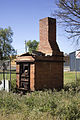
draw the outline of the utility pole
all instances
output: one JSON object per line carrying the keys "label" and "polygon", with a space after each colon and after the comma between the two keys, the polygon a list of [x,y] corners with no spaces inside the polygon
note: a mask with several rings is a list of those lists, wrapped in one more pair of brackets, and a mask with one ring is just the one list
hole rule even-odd
{"label": "utility pole", "polygon": [[16,50],[16,56],[17,54],[17,48]]}
{"label": "utility pole", "polygon": [[77,81],[77,71],[76,60],[77,62],[76,57],[76,50],[75,52],[75,84]]}
{"label": "utility pole", "polygon": [[26,40],[25,41],[25,52],[27,52]]}

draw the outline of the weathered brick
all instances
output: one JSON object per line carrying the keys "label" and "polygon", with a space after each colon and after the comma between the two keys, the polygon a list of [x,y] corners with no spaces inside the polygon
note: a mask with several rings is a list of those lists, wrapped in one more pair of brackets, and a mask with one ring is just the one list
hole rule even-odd
{"label": "weathered brick", "polygon": [[39,45],[38,50],[46,54],[51,55],[53,54],[53,51],[59,51],[59,48],[56,42],[56,19],[51,18],[47,17],[48,18],[41,19],[40,22],[40,41]]}
{"label": "weathered brick", "polygon": [[[31,56],[25,56],[25,60],[23,55],[23,57],[21,56],[22,59],[20,59],[20,56],[17,63],[20,62],[22,61],[20,60],[24,60],[23,63],[24,64],[24,61],[27,61],[25,63],[30,62],[30,89],[32,91],[36,90],[49,89],[57,88],[58,89],[63,87],[63,53],[61,52],[60,51],[56,41],[56,20],[52,18],[45,18],[41,20],[40,21],[40,41],[39,45],[38,50],[50,56],[41,56],[35,55],[35,57]],[[20,80],[20,74],[17,74],[17,82],[16,82],[18,89],[20,86],[19,87]],[[16,65],[16,72],[19,73],[20,71],[20,63]],[[30,61],[29,60],[30,58]]]}

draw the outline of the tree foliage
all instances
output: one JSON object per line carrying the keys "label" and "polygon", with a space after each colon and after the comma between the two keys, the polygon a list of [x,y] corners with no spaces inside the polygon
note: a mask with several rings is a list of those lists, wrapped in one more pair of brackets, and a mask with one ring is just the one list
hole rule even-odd
{"label": "tree foliage", "polygon": [[12,55],[15,51],[11,44],[13,40],[12,38],[13,34],[13,33],[10,27],[3,29],[2,27],[0,30],[0,59],[3,59],[1,60],[6,59],[10,56],[8,55]]}
{"label": "tree foliage", "polygon": [[58,17],[59,18],[59,22],[62,23],[64,23],[65,27],[66,25],[65,31],[70,34],[69,38],[71,38],[76,36],[77,38],[77,42],[80,38],[80,0],[57,0],[57,3],[56,3],[58,7],[58,9],[52,14]]}
{"label": "tree foliage", "polygon": [[36,52],[39,42],[35,40],[31,41],[30,39],[27,43],[26,41],[26,45],[28,48],[28,50],[31,54],[34,49]]}

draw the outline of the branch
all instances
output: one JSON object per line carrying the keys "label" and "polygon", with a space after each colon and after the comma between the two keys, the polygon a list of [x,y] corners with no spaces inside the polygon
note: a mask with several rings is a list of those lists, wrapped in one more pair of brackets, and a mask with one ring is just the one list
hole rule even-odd
{"label": "branch", "polygon": [[78,16],[78,15],[74,13],[73,8],[68,5],[67,2],[64,1],[64,4],[61,0],[60,3],[61,4],[67,9],[65,10],[67,10],[72,14],[77,17],[80,18],[80,16]]}
{"label": "branch", "polygon": [[[76,22],[76,23],[80,23],[80,21],[75,20],[74,17],[73,18],[71,18],[71,15],[69,13],[68,14],[65,12],[62,11],[62,12],[59,11],[59,12],[55,11],[56,14],[52,14],[59,17],[59,18],[63,18],[65,22],[66,17],[67,19],[71,20],[67,22]],[[69,15],[69,16],[68,15]],[[67,20],[66,21],[67,21]]]}
{"label": "branch", "polygon": [[65,30],[66,32],[71,33],[78,33],[79,36],[80,32],[80,31],[73,31],[75,30],[71,31]]}
{"label": "branch", "polygon": [[80,34],[75,34],[76,35],[72,35],[69,37],[67,38],[69,39],[73,37],[79,36],[80,37],[79,35],[80,35]]}
{"label": "branch", "polygon": [[[74,0],[73,3],[74,1],[73,5],[70,1],[69,3],[71,4],[72,8],[76,13],[80,15],[80,10],[77,6],[75,2]],[[76,5],[76,9],[75,10],[75,5]],[[78,6],[80,5],[78,4],[77,2]],[[78,11],[79,11],[79,12],[78,13]]]}

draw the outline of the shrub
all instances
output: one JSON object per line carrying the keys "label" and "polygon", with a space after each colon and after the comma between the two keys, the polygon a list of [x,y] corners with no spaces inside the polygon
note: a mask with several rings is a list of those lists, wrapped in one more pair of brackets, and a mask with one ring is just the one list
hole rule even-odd
{"label": "shrub", "polygon": [[20,109],[21,109],[20,102],[20,100],[18,96],[13,94],[14,93],[9,93],[2,91],[4,92],[0,92],[0,111],[3,113],[10,114],[8,113],[13,113]]}
{"label": "shrub", "polygon": [[0,91],[0,118],[3,120],[18,120],[16,119],[23,120],[79,120],[80,118],[80,95],[79,86],[74,85],[72,86],[68,86],[68,91],[67,89],[63,89],[63,90],[57,92],[56,90],[54,91],[48,90],[42,91],[38,91],[32,92],[22,96],[15,94],[11,92],[9,93],[2,91]]}

